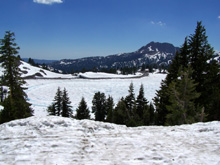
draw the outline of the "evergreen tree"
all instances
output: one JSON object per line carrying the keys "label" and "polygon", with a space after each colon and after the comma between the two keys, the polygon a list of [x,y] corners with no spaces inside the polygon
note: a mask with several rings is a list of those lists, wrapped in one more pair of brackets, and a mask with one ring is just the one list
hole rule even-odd
{"label": "evergreen tree", "polygon": [[137,109],[136,107],[136,112],[139,117],[140,120],[144,119],[143,118],[144,111],[147,111],[148,107],[148,102],[144,95],[144,89],[143,84],[141,84],[139,92],[139,95],[137,96],[136,105]]}
{"label": "evergreen tree", "polygon": [[62,98],[63,100],[62,95],[62,90],[61,92],[60,87],[58,87],[57,91],[52,104],[49,106],[47,110],[49,115],[61,116],[62,114]]}
{"label": "evergreen tree", "polygon": [[21,87],[25,84],[25,82],[21,77],[21,73],[19,68],[20,62],[18,57],[16,56],[18,53],[19,48],[15,42],[15,37],[14,39],[15,34],[9,31],[7,31],[4,38],[0,40],[0,55],[1,53],[0,61],[2,61],[2,67],[5,69],[4,74],[4,79],[5,83],[9,88],[9,93],[8,97],[4,100],[2,104],[4,107],[0,115],[0,123],[6,122],[11,120],[24,118],[32,116],[33,112],[33,110],[29,107],[32,105],[27,102],[27,96],[25,92],[24,91],[25,88]]}
{"label": "evergreen tree", "polygon": [[204,26],[202,26],[202,22],[197,22],[197,26],[194,34],[191,35],[189,39],[189,44],[190,60],[193,71],[194,71],[192,77],[197,81],[195,82],[200,82],[199,86],[198,86],[200,89],[204,82],[204,72],[206,72],[208,68],[207,68],[209,64],[208,65],[208,60],[212,60],[210,59],[212,58],[214,53],[213,49],[208,42],[206,34],[206,30]]}
{"label": "evergreen tree", "polygon": [[149,108],[149,114],[150,118],[149,121],[150,125],[154,125],[155,123],[155,111],[153,103],[151,101]]}
{"label": "evergreen tree", "polygon": [[166,116],[170,113],[166,107],[171,104],[170,103],[168,97],[169,99],[169,88],[168,88],[171,82],[176,80],[178,77],[178,72],[180,69],[181,68],[182,70],[187,67],[188,67],[189,61],[189,50],[187,40],[187,38],[186,37],[184,43],[180,49],[180,52],[176,52],[176,54],[170,65],[168,69],[168,73],[165,79],[165,80],[162,81],[160,91],[159,89],[156,93],[156,97],[153,99],[156,107],[155,118],[155,124],[160,125],[164,125],[166,121]]}
{"label": "evergreen tree", "polygon": [[135,99],[134,88],[133,83],[130,83],[129,90],[128,91],[129,93],[127,97],[126,95],[125,102],[130,115],[133,115],[133,113],[135,106]]}
{"label": "evergreen tree", "polygon": [[53,102],[50,106],[49,104],[47,111],[49,115],[54,115],[55,117],[56,113],[56,108],[54,103]]}
{"label": "evergreen tree", "polygon": [[[190,60],[191,65],[194,71],[192,75],[193,79],[198,83],[199,83],[196,89],[197,92],[201,93],[201,96],[196,100],[196,104],[198,104],[204,106],[205,110],[208,115],[208,120],[214,120],[216,119],[215,114],[215,112],[220,111],[218,105],[219,99],[215,100],[218,95],[215,91],[219,91],[220,85],[220,79],[219,75],[220,71],[219,67],[216,61],[212,59],[214,55],[214,53],[213,49],[208,42],[208,37],[206,34],[206,30],[204,26],[202,26],[202,22],[197,22],[197,26],[194,34],[191,35],[188,42],[189,42]],[[217,111],[215,110],[218,109]]]}
{"label": "evergreen tree", "polygon": [[62,108],[62,92],[59,86],[56,93],[56,94],[54,98],[54,102],[56,111],[56,116],[61,116]]}
{"label": "evergreen tree", "polygon": [[68,94],[66,89],[64,87],[62,98],[62,114],[61,112],[63,118],[64,117],[71,117],[72,116],[71,101],[69,99]]}
{"label": "evergreen tree", "polygon": [[120,124],[126,124],[128,121],[128,112],[124,99],[122,98],[118,103],[113,111],[113,123]]}
{"label": "evergreen tree", "polygon": [[76,110],[76,117],[75,115],[76,119],[82,120],[80,119],[90,119],[90,112],[87,106],[87,104],[83,96],[82,98],[77,109]]}
{"label": "evergreen tree", "polygon": [[6,99],[8,91],[6,90],[8,89],[4,89],[2,85],[0,88],[0,102],[2,102]]}
{"label": "evergreen tree", "polygon": [[112,97],[110,95],[106,101],[106,106],[107,116],[106,120],[107,122],[111,122],[112,124],[113,120],[113,116],[114,102]]}
{"label": "evergreen tree", "polygon": [[167,81],[168,74],[166,78],[166,79],[161,81],[163,82],[161,84],[160,90],[156,91],[156,96],[153,100],[156,108],[155,113],[155,124],[158,125],[164,125],[166,121],[166,117],[169,112],[168,111],[166,107],[166,106],[170,104],[169,101],[169,95],[168,90],[169,92],[168,85],[168,79]]}
{"label": "evergreen tree", "polygon": [[33,59],[31,58],[29,58],[28,61],[28,63],[34,66],[36,65]]}
{"label": "evergreen tree", "polygon": [[199,108],[196,108],[195,103],[195,99],[197,99],[200,95],[200,94],[196,92],[196,85],[197,85],[193,79],[191,79],[191,77],[192,71],[190,67],[189,69],[185,69],[185,71],[180,71],[180,74],[177,80],[171,82],[169,86],[169,97],[170,105],[167,106],[167,110],[168,109],[170,113],[166,116],[167,118],[167,124],[171,125],[182,124],[190,124],[195,122],[198,121],[198,117],[201,112]]}
{"label": "evergreen tree", "polygon": [[106,107],[106,98],[104,93],[99,92],[95,93],[95,94],[92,101],[93,104],[92,109],[92,113],[96,114],[95,115],[95,120],[98,121],[105,121],[105,118],[107,114]]}
{"label": "evergreen tree", "polygon": [[205,108],[205,112],[207,115],[207,120],[210,121],[216,120],[220,120],[220,73],[219,75],[220,71],[219,66],[216,60],[212,60],[210,63],[207,73],[207,76],[204,83],[206,88],[205,87],[206,91],[202,94],[206,95],[203,97],[207,96],[206,100],[208,103],[204,106]]}

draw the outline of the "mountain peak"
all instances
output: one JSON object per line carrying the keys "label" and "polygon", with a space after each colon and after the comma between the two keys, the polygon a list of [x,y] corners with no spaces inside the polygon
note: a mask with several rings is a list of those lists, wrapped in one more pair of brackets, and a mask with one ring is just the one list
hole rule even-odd
{"label": "mountain peak", "polygon": [[147,53],[149,54],[157,52],[163,52],[175,54],[175,52],[179,50],[179,48],[174,46],[174,45],[169,43],[165,43],[155,42],[153,41],[149,43],[145,46],[141,47],[138,51],[138,52],[146,54]]}
{"label": "mountain peak", "polygon": [[150,43],[142,47],[137,51],[128,53],[118,54],[108,56],[94,57],[89,57],[81,59],[70,60],[63,62],[64,61],[52,63],[51,66],[52,67],[59,70],[63,70],[64,72],[71,73],[72,70],[76,71],[80,71],[84,69],[90,70],[94,68],[101,69],[106,68],[104,69],[118,68],[129,67],[129,68],[142,66],[143,65],[152,64],[165,65],[169,65],[175,54],[179,49],[178,47],[174,47],[172,44],[168,43],[150,42]]}

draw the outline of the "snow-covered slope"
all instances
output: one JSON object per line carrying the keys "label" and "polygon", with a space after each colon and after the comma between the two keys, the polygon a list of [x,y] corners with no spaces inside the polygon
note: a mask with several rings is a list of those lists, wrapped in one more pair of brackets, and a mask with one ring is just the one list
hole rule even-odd
{"label": "snow-covered slope", "polygon": [[[20,61],[20,63],[19,67],[22,73],[22,75],[21,76],[25,78],[76,78],[76,76],[72,76],[71,74],[60,74],[49,71],[38,67],[33,66],[23,61]],[[0,63],[0,75],[4,75],[3,74],[4,69],[2,67]]]}
{"label": "snow-covered slope", "polygon": [[22,77],[26,77],[39,78],[75,78],[75,76],[70,75],[72,74],[67,74],[69,75],[55,73],[41,68],[33,66],[23,61],[21,61],[21,65],[19,66],[23,74],[22,73]]}
{"label": "snow-covered slope", "polygon": [[72,72],[72,70],[76,71],[80,71],[83,69],[92,70],[93,68],[97,68],[98,70],[115,68],[134,67],[140,67],[144,64],[146,65],[151,64],[166,65],[170,64],[170,63],[173,58],[175,54],[179,49],[178,47],[172,46],[174,45],[168,43],[150,42],[150,43],[142,47],[136,51],[128,53],[123,53],[112,55],[107,56],[91,57],[76,59],[63,59],[59,61],[49,64],[51,67],[60,70],[64,71],[68,73]]}
{"label": "snow-covered slope", "polygon": [[79,121],[72,119],[59,117],[33,117],[25,119],[18,120],[0,125],[0,164],[16,164],[27,165],[31,164],[60,165],[81,165],[85,164],[94,165],[123,165],[166,164],[183,165],[188,164],[220,164],[220,122],[202,123],[170,127],[159,127],[155,126],[145,127],[129,128],[113,124],[84,120]]}
{"label": "snow-covered slope", "polygon": [[[102,79],[120,78],[129,78],[140,77],[144,74],[140,73],[135,74],[137,75],[123,75],[113,74],[98,72],[91,72],[81,73],[78,75],[74,76],[70,74],[61,74],[52,72],[38,67],[33,66],[23,61],[20,61],[21,65],[20,63],[19,69],[20,68],[22,73],[22,77],[26,78],[26,79],[30,78],[34,79],[33,78],[41,79],[44,78],[51,79],[70,79],[82,77],[81,78],[95,79],[99,79],[104,78]],[[0,65],[0,75],[3,75],[3,70],[4,70]]]}

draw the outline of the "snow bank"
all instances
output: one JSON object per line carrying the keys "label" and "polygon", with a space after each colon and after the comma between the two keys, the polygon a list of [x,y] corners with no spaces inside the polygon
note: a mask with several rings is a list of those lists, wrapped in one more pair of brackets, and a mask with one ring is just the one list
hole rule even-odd
{"label": "snow bank", "polygon": [[47,116],[49,117],[32,117],[25,119],[13,121],[5,124],[0,125],[0,164],[44,164],[48,165],[59,164],[90,164],[94,165],[101,164],[132,164],[183,164],[220,164],[220,122],[202,123],[170,127],[158,127],[154,126],[148,127],[126,128],[128,127],[108,123],[98,122],[87,120],[76,120],[67,118]]}
{"label": "snow bank", "polygon": [[135,75],[129,74],[131,75],[126,75],[114,74],[99,72],[88,72],[84,73],[80,73],[79,76],[80,77],[90,79],[104,79],[119,78],[132,78],[139,77],[143,75],[142,73],[136,73]]}

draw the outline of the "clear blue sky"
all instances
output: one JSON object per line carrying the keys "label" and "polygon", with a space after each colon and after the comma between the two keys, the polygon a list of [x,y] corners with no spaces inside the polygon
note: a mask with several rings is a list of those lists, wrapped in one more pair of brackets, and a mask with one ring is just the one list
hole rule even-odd
{"label": "clear blue sky", "polygon": [[161,42],[168,42],[178,46],[182,45],[186,36],[193,34],[196,27],[197,21],[202,21],[206,28],[209,42],[215,50],[220,50],[220,0],[0,0],[0,38],[4,37],[5,31],[9,30],[16,33],[16,41],[20,47],[20,53],[21,57],[28,57],[42,59],[59,59],[68,58],[72,59],[90,56],[104,56],[119,53],[135,51],[141,47],[152,41]]}

